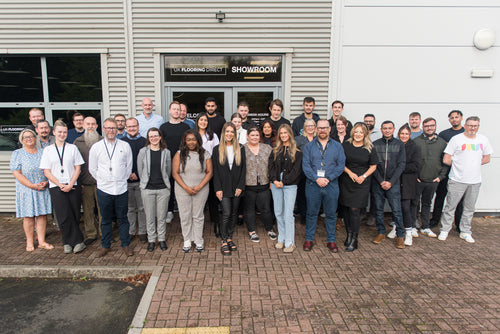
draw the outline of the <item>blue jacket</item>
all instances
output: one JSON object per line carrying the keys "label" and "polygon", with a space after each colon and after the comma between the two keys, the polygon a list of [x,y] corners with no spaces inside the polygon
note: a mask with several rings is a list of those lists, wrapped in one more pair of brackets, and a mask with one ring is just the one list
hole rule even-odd
{"label": "blue jacket", "polygon": [[324,156],[325,167],[321,167],[323,149],[317,137],[304,146],[303,152],[302,165],[303,171],[307,179],[315,182],[319,177],[316,172],[321,169],[325,170],[325,176],[330,182],[335,181],[343,173],[345,165],[345,155],[341,144],[329,138]]}
{"label": "blue jacket", "polygon": [[391,185],[399,184],[401,175],[405,169],[406,163],[405,145],[398,139],[392,137],[389,139],[381,138],[373,142],[374,148],[377,154],[379,160],[376,171],[374,173],[374,178],[378,184],[382,183],[383,181],[387,181],[391,183]]}

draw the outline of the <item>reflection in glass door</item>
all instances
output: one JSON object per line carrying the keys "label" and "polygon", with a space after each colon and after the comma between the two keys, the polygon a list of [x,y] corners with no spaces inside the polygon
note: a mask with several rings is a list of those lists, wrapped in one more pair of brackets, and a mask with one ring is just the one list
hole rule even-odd
{"label": "reflection in glass door", "polygon": [[269,106],[270,102],[274,99],[274,91],[237,91],[237,103],[244,101],[248,103],[250,112],[249,111],[248,117],[252,120],[258,124],[263,120],[269,116]]}
{"label": "reflection in glass door", "polygon": [[[218,107],[217,112],[223,116],[228,121],[232,112],[231,103],[231,95],[230,93],[231,89],[223,88],[219,89],[215,88],[176,88],[171,88],[171,95],[169,94],[171,98],[167,103],[175,100],[187,105],[188,111],[187,117],[191,119],[195,120],[199,113],[205,111],[204,107],[206,98],[211,97],[215,98]],[[166,108],[168,111],[168,103]]]}

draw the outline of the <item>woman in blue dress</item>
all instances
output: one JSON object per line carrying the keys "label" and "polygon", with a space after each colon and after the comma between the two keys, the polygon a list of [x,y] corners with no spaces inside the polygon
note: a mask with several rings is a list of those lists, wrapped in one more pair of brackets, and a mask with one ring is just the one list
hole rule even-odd
{"label": "woman in blue dress", "polygon": [[47,214],[51,214],[51,210],[50,197],[48,189],[48,182],[43,170],[39,168],[42,153],[42,149],[37,145],[38,141],[35,132],[26,128],[19,134],[19,140],[23,147],[13,152],[10,162],[10,169],[16,179],[16,216],[23,219],[23,226],[26,237],[26,252],[34,251],[34,243],[35,221],[36,219],[36,230],[38,238],[38,248],[47,249],[53,249],[54,247],[45,241]]}

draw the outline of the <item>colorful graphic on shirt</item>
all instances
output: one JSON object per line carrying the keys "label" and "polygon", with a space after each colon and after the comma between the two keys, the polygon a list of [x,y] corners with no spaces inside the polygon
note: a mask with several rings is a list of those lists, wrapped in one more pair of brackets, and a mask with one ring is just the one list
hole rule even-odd
{"label": "colorful graphic on shirt", "polygon": [[462,151],[466,151],[464,150],[471,151],[483,151],[483,144],[462,144]]}

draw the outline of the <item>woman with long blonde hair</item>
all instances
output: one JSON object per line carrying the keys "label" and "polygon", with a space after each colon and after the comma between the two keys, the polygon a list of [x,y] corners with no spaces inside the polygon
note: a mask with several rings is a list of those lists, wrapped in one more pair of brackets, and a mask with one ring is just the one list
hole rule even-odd
{"label": "woman with long blonde hair", "polygon": [[281,249],[287,253],[293,252],[295,248],[294,235],[295,233],[293,212],[297,190],[297,185],[300,181],[302,168],[302,152],[298,149],[294,138],[292,129],[289,125],[284,124],[279,127],[275,147],[269,158],[269,178],[273,199],[275,216],[276,216],[278,228],[278,241],[274,248]]}
{"label": "woman with long blonde hair", "polygon": [[214,187],[217,198],[221,201],[222,209],[222,220],[220,228],[222,241],[221,252],[224,256],[231,255],[231,252],[237,250],[237,245],[232,241],[234,229],[236,222],[238,209],[242,193],[245,187],[246,166],[245,151],[243,147],[239,144],[236,135],[236,131],[235,125],[229,122],[224,124],[221,135],[220,144],[213,149],[213,159]]}

